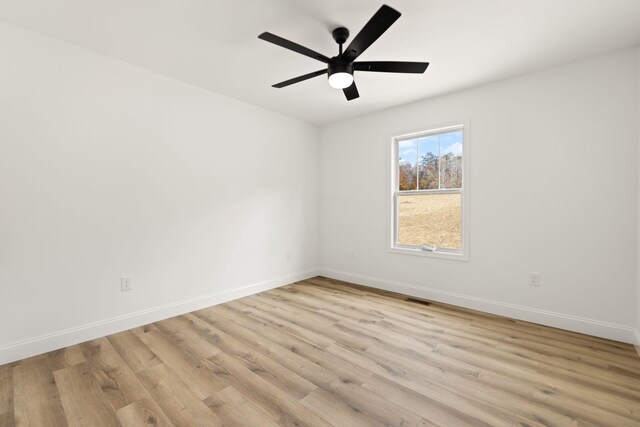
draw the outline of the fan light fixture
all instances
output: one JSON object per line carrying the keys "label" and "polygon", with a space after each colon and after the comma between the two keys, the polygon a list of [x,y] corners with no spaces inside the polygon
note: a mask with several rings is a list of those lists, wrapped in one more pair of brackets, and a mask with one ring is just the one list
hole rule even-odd
{"label": "fan light fixture", "polygon": [[329,76],[328,81],[330,86],[336,89],[344,89],[348,87],[353,83],[354,79],[352,74],[345,72],[338,72]]}
{"label": "fan light fixture", "polygon": [[341,58],[338,57],[330,59],[328,66],[328,81],[330,86],[337,89],[345,89],[350,87],[354,82],[354,78],[353,74],[354,70],[352,64],[346,63]]}

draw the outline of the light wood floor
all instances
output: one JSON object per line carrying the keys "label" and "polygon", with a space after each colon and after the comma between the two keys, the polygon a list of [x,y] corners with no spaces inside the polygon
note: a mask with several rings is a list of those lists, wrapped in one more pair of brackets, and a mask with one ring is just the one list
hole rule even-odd
{"label": "light wood floor", "polygon": [[173,425],[186,426],[361,426],[574,425],[623,426],[640,425],[640,359],[629,345],[443,305],[403,301],[406,297],[316,278],[0,367],[0,425],[52,426]]}

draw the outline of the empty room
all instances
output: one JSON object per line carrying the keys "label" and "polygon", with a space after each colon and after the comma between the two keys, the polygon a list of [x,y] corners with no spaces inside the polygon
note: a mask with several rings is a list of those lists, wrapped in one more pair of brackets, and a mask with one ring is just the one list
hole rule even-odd
{"label": "empty room", "polygon": [[247,0],[239,2],[216,0],[0,0],[0,426],[352,427],[581,426],[640,426],[640,0]]}

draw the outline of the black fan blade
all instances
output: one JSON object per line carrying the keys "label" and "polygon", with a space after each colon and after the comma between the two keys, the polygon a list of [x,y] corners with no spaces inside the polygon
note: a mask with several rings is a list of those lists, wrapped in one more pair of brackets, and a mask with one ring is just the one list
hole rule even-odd
{"label": "black fan blade", "polygon": [[271,86],[277,88],[281,88],[303,81],[327,73],[327,69],[323,69],[318,71],[307,74],[288,80],[273,85]]}
{"label": "black fan blade", "polygon": [[329,58],[319,53],[300,45],[268,32],[264,32],[257,37],[261,39],[301,54],[312,58],[325,63],[329,63]]}
{"label": "black fan blade", "polygon": [[405,62],[383,61],[374,61],[372,62],[357,62],[353,64],[354,70],[362,71],[377,72],[404,73],[424,73],[430,63],[424,62]]}
{"label": "black fan blade", "polygon": [[350,101],[359,97],[359,93],[357,89],[355,81],[350,86],[344,89],[343,90],[344,93],[348,101]]}
{"label": "black fan blade", "polygon": [[348,62],[352,62],[361,54],[387,30],[401,15],[398,11],[384,4],[374,15],[352,41],[344,52],[342,57]]}

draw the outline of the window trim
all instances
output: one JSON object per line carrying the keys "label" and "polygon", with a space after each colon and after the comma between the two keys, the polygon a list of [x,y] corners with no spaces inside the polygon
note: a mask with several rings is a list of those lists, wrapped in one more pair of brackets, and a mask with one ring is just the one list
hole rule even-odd
{"label": "window trim", "polygon": [[[429,130],[398,134],[390,137],[389,163],[390,167],[390,175],[387,200],[389,201],[388,235],[390,239],[387,251],[393,253],[462,261],[469,261],[469,215],[470,211],[469,198],[469,120],[459,120],[452,124],[436,127],[428,127]],[[462,237],[462,250],[446,249],[427,250],[414,246],[397,244],[398,221],[397,214],[397,193],[424,194],[433,194],[462,193]],[[406,190],[402,191],[397,190],[399,177],[398,162],[398,142],[405,140],[453,131],[462,130],[463,145],[462,150],[463,158],[462,185],[461,189]]]}

